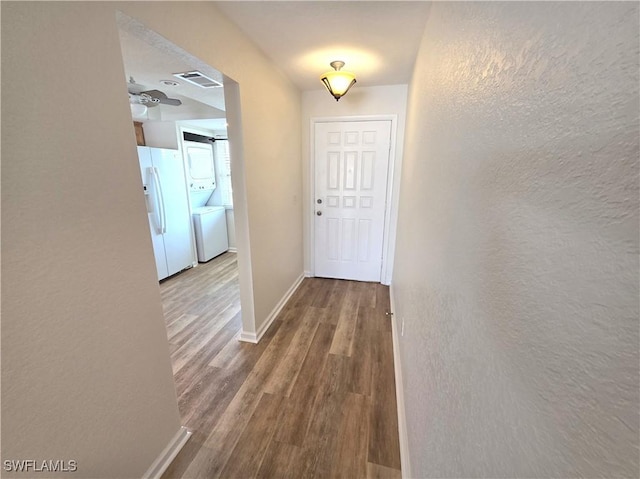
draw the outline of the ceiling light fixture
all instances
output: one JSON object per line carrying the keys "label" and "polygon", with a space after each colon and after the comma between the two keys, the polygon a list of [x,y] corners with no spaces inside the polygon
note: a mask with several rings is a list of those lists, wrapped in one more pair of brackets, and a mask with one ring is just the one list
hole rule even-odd
{"label": "ceiling light fixture", "polygon": [[334,71],[329,71],[323,74],[320,79],[331,94],[337,101],[348,92],[349,89],[356,83],[356,79],[353,73],[340,70],[346,64],[341,61],[332,61],[330,64]]}
{"label": "ceiling light fixture", "polygon": [[138,103],[131,103],[130,105],[131,113],[133,118],[144,118],[147,113],[148,109],[146,105]]}

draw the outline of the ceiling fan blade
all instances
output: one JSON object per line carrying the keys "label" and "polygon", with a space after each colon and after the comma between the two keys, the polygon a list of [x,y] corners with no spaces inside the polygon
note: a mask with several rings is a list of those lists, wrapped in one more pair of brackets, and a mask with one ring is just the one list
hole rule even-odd
{"label": "ceiling fan blade", "polygon": [[170,98],[169,99],[165,93],[159,90],[149,90],[141,93],[148,95],[153,98],[157,99],[161,104],[165,104],[173,106],[179,106],[183,103],[178,99]]}
{"label": "ceiling fan blade", "polygon": [[182,104],[181,100],[172,98],[160,98],[159,101],[161,104],[165,104],[173,106],[179,106]]}

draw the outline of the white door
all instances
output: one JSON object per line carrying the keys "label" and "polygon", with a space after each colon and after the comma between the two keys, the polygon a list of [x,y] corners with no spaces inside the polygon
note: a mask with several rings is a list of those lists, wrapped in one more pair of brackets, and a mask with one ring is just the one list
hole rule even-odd
{"label": "white door", "polygon": [[383,121],[331,122],[315,123],[315,223],[314,246],[315,275],[321,277],[380,282],[381,274],[387,183],[390,151],[391,121]]}

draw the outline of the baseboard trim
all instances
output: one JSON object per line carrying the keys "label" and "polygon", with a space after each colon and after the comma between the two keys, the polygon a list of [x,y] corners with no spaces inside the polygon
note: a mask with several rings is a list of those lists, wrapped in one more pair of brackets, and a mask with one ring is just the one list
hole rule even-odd
{"label": "baseboard trim", "polygon": [[237,248],[235,247],[229,247],[227,251],[233,253],[237,253]]}
{"label": "baseboard trim", "polygon": [[255,344],[257,344],[266,332],[280,312],[287,302],[295,292],[305,278],[304,272],[297,278],[289,289],[274,308],[265,321],[256,333],[242,331],[238,337],[238,340]]}
{"label": "baseboard trim", "polygon": [[237,339],[240,341],[255,344],[259,343],[258,342],[258,341],[256,333],[250,333],[243,331],[242,330],[239,334]]}
{"label": "baseboard trim", "polygon": [[403,382],[402,377],[402,368],[400,363],[398,330],[397,323],[393,284],[390,287],[390,307],[392,315],[392,332],[393,350],[397,408],[399,436],[402,478],[408,479],[412,477],[409,458],[408,437],[405,407]]}
{"label": "baseboard trim", "polygon": [[193,434],[186,427],[182,426],[149,468],[142,477],[142,479],[160,479],[162,475],[167,469],[191,436]]}
{"label": "baseboard trim", "polygon": [[304,271],[304,276],[307,277],[313,277],[312,273],[310,272],[312,271]]}

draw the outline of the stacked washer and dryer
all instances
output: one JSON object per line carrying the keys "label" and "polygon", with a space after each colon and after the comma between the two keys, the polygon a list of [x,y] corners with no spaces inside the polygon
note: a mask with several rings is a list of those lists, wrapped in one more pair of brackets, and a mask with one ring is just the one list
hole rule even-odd
{"label": "stacked washer and dryer", "polygon": [[184,141],[184,149],[188,173],[189,192],[196,244],[198,262],[206,262],[223,253],[229,249],[225,209],[224,206],[213,206],[207,205],[216,187],[213,149],[212,144],[188,141]]}

